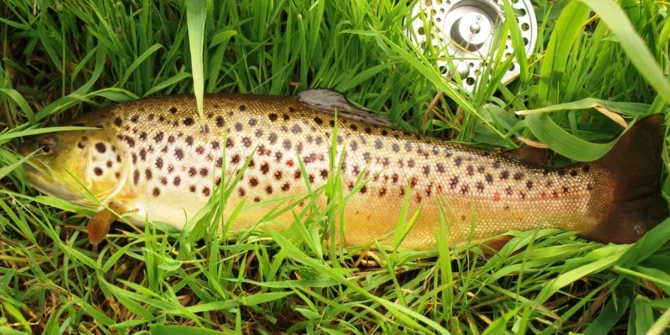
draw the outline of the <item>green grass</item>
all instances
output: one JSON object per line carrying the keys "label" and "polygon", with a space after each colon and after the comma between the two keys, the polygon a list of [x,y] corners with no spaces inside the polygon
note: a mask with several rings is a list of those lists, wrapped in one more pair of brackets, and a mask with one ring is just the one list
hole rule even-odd
{"label": "green grass", "polygon": [[[235,240],[209,232],[203,224],[220,210],[216,202],[204,213],[196,234],[167,233],[149,228],[143,231],[117,223],[103,248],[94,251],[86,241],[85,222],[92,212],[40,194],[26,186],[16,149],[21,137],[52,129],[61,121],[99,107],[152,95],[203,92],[292,94],[311,87],[328,87],[345,93],[350,99],[393,120],[403,128],[487,148],[512,148],[521,145],[516,136],[543,142],[560,154],[554,164],[565,164],[571,159],[593,160],[605,153],[623,128],[594,108],[599,105],[624,117],[629,125],[641,114],[669,111],[670,27],[668,2],[652,1],[587,2],[535,1],[540,27],[538,46],[527,62],[529,72],[507,86],[485,81],[473,94],[451,87],[435,65],[438,53],[416,49],[403,34],[410,9],[401,1],[245,1],[194,1],[190,7],[179,1],[36,1],[2,0],[0,7],[0,201],[0,333],[152,333],[156,334],[287,333],[334,334],[371,333],[531,334],[576,333],[662,334],[670,323],[670,222],[665,222],[635,245],[603,245],[578,238],[572,233],[545,229],[511,233],[515,238],[493,257],[484,257],[479,247],[449,249],[443,237],[435,251],[388,250],[369,254],[365,262],[353,252],[322,243],[319,221],[343,209],[347,195],[339,191],[337,176],[332,176],[326,191],[336,202],[313,215],[297,213],[295,225],[285,232],[251,231]],[[432,114],[426,112],[438,92],[443,92]],[[182,326],[211,329],[201,332]]]}

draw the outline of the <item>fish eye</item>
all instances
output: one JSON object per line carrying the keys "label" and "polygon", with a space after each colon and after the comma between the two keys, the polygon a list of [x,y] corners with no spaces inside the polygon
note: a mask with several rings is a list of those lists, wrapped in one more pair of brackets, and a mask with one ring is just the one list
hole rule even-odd
{"label": "fish eye", "polygon": [[49,138],[45,138],[41,140],[40,139],[38,146],[41,150],[43,155],[50,155],[54,153],[55,149],[55,143],[53,139]]}

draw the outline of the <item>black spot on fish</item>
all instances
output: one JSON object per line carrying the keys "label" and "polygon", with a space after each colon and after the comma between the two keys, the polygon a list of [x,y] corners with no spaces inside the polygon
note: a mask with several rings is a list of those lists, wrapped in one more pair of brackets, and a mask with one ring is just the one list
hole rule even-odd
{"label": "black spot on fish", "polygon": [[116,117],[114,121],[114,124],[118,127],[120,127],[122,124],[122,119],[120,117]]}
{"label": "black spot on fish", "polygon": [[101,168],[97,167],[95,167],[94,170],[95,175],[100,176],[103,174],[103,170]]}
{"label": "black spot on fish", "polygon": [[158,197],[160,194],[160,189],[157,187],[155,187],[152,192],[152,194],[154,197]]}
{"label": "black spot on fish", "polygon": [[134,139],[128,136],[126,136],[124,137],[126,142],[130,147],[134,147],[135,146],[135,142]]}
{"label": "black spot on fish", "polygon": [[291,131],[293,134],[297,134],[302,132],[302,131],[301,127],[297,124],[295,124],[291,127]]}
{"label": "black spot on fish", "polygon": [[250,186],[254,187],[258,185],[258,179],[255,177],[251,177],[253,178],[250,178],[249,182]]}
{"label": "black spot on fish", "polygon": [[284,121],[288,121],[290,119],[289,115],[285,114],[282,115]]}
{"label": "black spot on fish", "polygon": [[220,143],[217,141],[212,141],[211,144],[212,149],[217,150],[220,148]]}
{"label": "black spot on fish", "polygon": [[204,187],[202,191],[203,195],[207,197],[209,197],[211,193],[211,189],[210,191],[209,187]]}
{"label": "black spot on fish", "polygon": [[269,185],[268,185],[265,190],[267,194],[272,194],[273,192],[273,190],[271,186]]}
{"label": "black spot on fish", "polygon": [[208,175],[209,171],[208,169],[203,167],[203,168],[200,169],[200,174],[202,177],[206,177]]}
{"label": "black spot on fish", "polygon": [[476,186],[477,189],[480,193],[484,191],[484,187],[485,188],[483,183],[482,182],[478,182],[477,181]]}
{"label": "black spot on fish", "polygon": [[136,115],[133,115],[130,120],[134,123],[137,123],[139,119],[140,118]]}
{"label": "black spot on fish", "polygon": [[462,163],[462,158],[460,157],[456,157],[454,161],[454,163],[458,168]]}
{"label": "black spot on fish", "polygon": [[415,161],[413,159],[409,159],[407,162],[408,167],[413,168],[415,165]]}
{"label": "black spot on fish", "polygon": [[160,131],[155,135],[154,139],[157,143],[162,141],[164,137],[164,133],[161,131]]}
{"label": "black spot on fish", "polygon": [[501,164],[501,162],[499,161],[495,161],[492,165],[493,168],[496,169],[500,168]]}
{"label": "black spot on fish", "polygon": [[225,126],[226,123],[225,122],[224,118],[221,116],[217,116],[215,122],[216,126],[220,128]]}
{"label": "black spot on fish", "polygon": [[558,176],[562,177],[565,176],[566,172],[565,170],[561,169],[559,170],[558,171]]}
{"label": "black spot on fish", "polygon": [[178,160],[182,160],[184,158],[184,154],[182,149],[178,148],[174,150],[174,154],[175,156]]}
{"label": "black spot on fish", "polygon": [[300,169],[296,169],[294,173],[294,177],[295,179],[299,179],[300,178],[302,173]]}
{"label": "black spot on fish", "polygon": [[507,187],[505,190],[507,196],[508,194],[508,196],[513,194],[513,191],[511,187]]}
{"label": "black spot on fish", "polygon": [[444,173],[446,171],[444,165],[441,163],[437,163],[436,166],[437,171],[441,173]]}
{"label": "black spot on fish", "polygon": [[500,178],[504,180],[508,179],[509,175],[509,172],[505,170],[500,173]]}
{"label": "black spot on fish", "polygon": [[513,178],[516,180],[521,180],[523,178],[524,174],[522,172],[518,172],[514,174]]}
{"label": "black spot on fish", "polygon": [[135,185],[137,185],[139,181],[140,175],[139,170],[134,170],[133,177],[134,186]]}
{"label": "black spot on fish", "polygon": [[277,120],[278,116],[278,115],[274,113],[270,113],[269,116],[268,114],[269,120],[273,122]]}
{"label": "black spot on fish", "polygon": [[577,170],[572,170],[571,169],[570,174],[572,177],[576,177],[578,174]]}
{"label": "black spot on fish", "polygon": [[254,118],[251,118],[248,122],[249,126],[256,126],[257,122],[258,121]]}
{"label": "black spot on fish", "polygon": [[269,167],[268,163],[263,163],[262,165],[261,163],[260,170],[262,174],[267,174],[269,171]]}
{"label": "black spot on fish", "polygon": [[278,139],[278,135],[277,137],[276,133],[271,133],[269,136],[270,145],[271,144],[275,144],[277,141]]}
{"label": "black spot on fish", "polygon": [[174,107],[172,107],[169,109],[170,113],[174,114],[175,113],[177,112],[177,108],[173,106]]}
{"label": "black spot on fish", "polygon": [[399,179],[399,178],[398,174],[394,173],[393,173],[391,178],[393,183],[397,183]]}
{"label": "black spot on fish", "polygon": [[137,155],[134,153],[132,153],[132,160],[133,164],[137,163]]}
{"label": "black spot on fish", "polygon": [[140,139],[142,140],[146,140],[147,138],[147,133],[145,132],[141,132],[139,136]]}
{"label": "black spot on fish", "polygon": [[196,149],[196,153],[200,155],[204,154],[205,150],[206,149],[202,146],[198,146]]}
{"label": "black spot on fish", "polygon": [[530,191],[533,187],[533,182],[529,180],[528,182],[527,180],[526,186]]}
{"label": "black spot on fish", "polygon": [[240,111],[245,111],[246,109],[246,105],[240,105],[239,108]]}
{"label": "black spot on fish", "polygon": [[335,121],[334,120],[330,120],[329,123],[331,127],[334,127],[335,125]]}
{"label": "black spot on fish", "polygon": [[95,144],[95,146],[96,150],[100,153],[105,153],[107,149],[105,144],[100,142],[99,142]]}
{"label": "black spot on fish", "polygon": [[427,166],[423,166],[423,173],[426,177],[427,176],[430,174],[430,170],[429,166],[425,165]]}
{"label": "black spot on fish", "polygon": [[143,148],[142,150],[141,148],[139,155],[142,161],[146,161],[146,159],[147,151]]}
{"label": "black spot on fish", "polygon": [[152,172],[148,167],[145,171],[145,177],[148,181],[149,180],[152,178]]}
{"label": "black spot on fish", "polygon": [[321,118],[317,117],[315,117],[314,120],[317,125],[321,125],[323,122],[323,120]]}
{"label": "black spot on fish", "polygon": [[485,168],[483,166],[479,166],[477,169],[478,174],[479,173],[483,173],[485,172]]}
{"label": "black spot on fish", "polygon": [[474,170],[473,166],[469,165],[466,168],[467,174],[471,176],[474,175]]}
{"label": "black spot on fish", "polygon": [[190,126],[194,124],[194,119],[190,117],[183,119],[183,124],[186,126]]}
{"label": "black spot on fish", "polygon": [[451,189],[455,189],[457,187],[459,180],[457,176],[451,178],[449,184]]}
{"label": "black spot on fish", "polygon": [[190,177],[194,177],[197,173],[197,169],[194,167],[190,167],[189,170],[188,174]]}
{"label": "black spot on fish", "polygon": [[485,180],[488,184],[492,184],[493,182],[493,178],[491,174],[486,174],[485,176]]}
{"label": "black spot on fish", "polygon": [[243,125],[239,122],[237,122],[234,127],[236,131],[240,132],[241,131],[243,130]]}
{"label": "black spot on fish", "polygon": [[287,139],[283,141],[283,147],[285,150],[289,150],[291,147],[291,141]]}
{"label": "black spot on fish", "polygon": [[591,167],[587,164],[586,164],[582,166],[582,171],[585,173],[589,172],[590,168]]}
{"label": "black spot on fish", "polygon": [[195,185],[191,185],[190,187],[189,185],[189,191],[193,193],[196,191],[196,187]]}
{"label": "black spot on fish", "polygon": [[568,193],[569,190],[567,186],[562,186],[562,189],[563,193]]}
{"label": "black spot on fish", "polygon": [[466,185],[462,185],[461,188],[461,192],[464,196],[465,195],[469,192],[469,187],[466,183]]}

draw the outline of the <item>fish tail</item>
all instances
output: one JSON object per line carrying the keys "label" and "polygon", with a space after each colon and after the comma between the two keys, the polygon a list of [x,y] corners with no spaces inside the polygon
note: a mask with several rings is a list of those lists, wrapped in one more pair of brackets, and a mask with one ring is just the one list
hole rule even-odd
{"label": "fish tail", "polygon": [[661,195],[661,178],[663,162],[662,151],[664,144],[664,119],[663,114],[654,114],[640,120],[627,131],[607,154],[595,162],[594,166],[602,172],[601,186],[594,190],[602,193],[595,192],[592,196],[592,209],[598,212],[601,219],[585,237],[604,243],[633,243],[662,221],[668,217],[668,204]]}

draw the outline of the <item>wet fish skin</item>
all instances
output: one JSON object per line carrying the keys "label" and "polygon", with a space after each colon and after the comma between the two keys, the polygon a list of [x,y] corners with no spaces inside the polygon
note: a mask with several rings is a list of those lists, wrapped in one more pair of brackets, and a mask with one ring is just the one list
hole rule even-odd
{"label": "wet fish skin", "polygon": [[[324,185],[330,174],[329,153],[335,122],[329,107],[338,106],[337,158],[345,151],[341,174],[345,191],[352,190],[355,182],[367,167],[365,178],[372,179],[348,201],[345,213],[344,245],[368,244],[386,236],[380,243],[387,246],[391,243],[407,188],[411,185],[410,214],[421,208],[421,214],[402,244],[405,248],[424,249],[435,247],[435,234],[439,231],[440,207],[449,225],[449,240],[454,244],[496,236],[511,230],[530,230],[542,226],[576,231],[581,235],[603,242],[627,243],[636,240],[667,216],[667,205],[660,197],[660,156],[661,135],[658,117],[645,119],[638,130],[632,129],[606,157],[596,162],[580,163],[558,169],[536,167],[505,153],[480,149],[394,129],[385,121],[352,106],[342,98],[329,91],[311,91],[311,98],[231,94],[206,95],[204,102],[205,120],[199,120],[194,97],[189,95],[149,98],[113,106],[90,113],[70,122],[75,125],[96,126],[101,129],[50,134],[29,141],[21,150],[24,154],[44,146],[45,141],[56,143],[53,152],[33,160],[37,165],[53,170],[52,176],[45,176],[30,168],[26,170],[30,183],[44,193],[92,207],[98,206],[85,200],[66,170],[72,171],[104,203],[114,203],[136,213],[129,217],[134,224],[142,226],[146,220],[163,222],[179,229],[204,206],[223,176],[230,178],[237,173],[252,152],[256,151],[227,204],[224,216],[228,217],[242,198],[254,203],[282,196],[302,196],[308,192],[305,178],[313,190]],[[245,229],[257,222],[277,204],[267,204],[241,214],[234,223],[233,229]],[[611,162],[627,156],[639,161],[632,170],[613,169]],[[631,154],[631,146],[640,144],[641,137],[647,138],[645,154]],[[294,222],[290,211],[273,219],[284,226]],[[615,208],[625,198],[629,205],[623,213]],[[304,162],[307,176],[301,174],[298,158]],[[635,186],[623,181],[631,178],[635,180]],[[317,201],[325,206],[325,195]]]}

